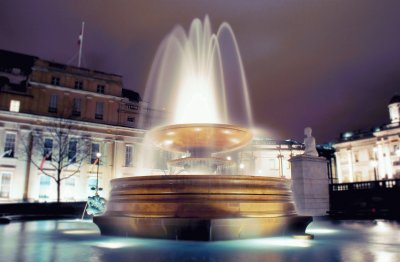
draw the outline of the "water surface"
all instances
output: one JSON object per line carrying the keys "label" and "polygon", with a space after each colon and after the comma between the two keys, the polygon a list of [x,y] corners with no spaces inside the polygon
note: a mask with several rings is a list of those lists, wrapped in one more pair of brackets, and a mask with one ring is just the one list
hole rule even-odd
{"label": "water surface", "polygon": [[315,221],[308,227],[307,232],[315,235],[315,240],[298,240],[288,237],[277,237],[260,239],[210,242],[198,242],[142,239],[101,236],[97,227],[90,221],[68,220],[50,220],[46,221],[16,222],[6,225],[0,225],[0,261],[142,261],[146,262],[159,261],[232,261],[236,262],[269,261],[400,261],[400,223],[380,220],[370,221]]}

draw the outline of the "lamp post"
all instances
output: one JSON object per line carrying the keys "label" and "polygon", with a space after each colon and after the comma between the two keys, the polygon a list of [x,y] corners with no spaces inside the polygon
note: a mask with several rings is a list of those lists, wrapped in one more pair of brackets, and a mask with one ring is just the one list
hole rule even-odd
{"label": "lamp post", "polygon": [[96,184],[96,191],[95,195],[98,195],[98,191],[99,187],[98,188],[99,178],[99,171],[100,161],[101,153],[99,152],[96,153],[97,161],[97,169]]}

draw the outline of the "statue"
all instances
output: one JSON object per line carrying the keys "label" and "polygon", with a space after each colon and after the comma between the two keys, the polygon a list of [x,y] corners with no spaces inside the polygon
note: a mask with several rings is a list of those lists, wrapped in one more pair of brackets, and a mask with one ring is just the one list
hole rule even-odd
{"label": "statue", "polygon": [[303,155],[312,156],[318,157],[318,153],[316,149],[316,145],[315,138],[311,136],[312,130],[310,127],[306,127],[304,130],[304,135],[305,133],[306,137],[304,140],[305,150]]}
{"label": "statue", "polygon": [[95,195],[91,197],[89,195],[87,203],[88,206],[86,211],[88,215],[98,215],[104,213],[106,208],[106,200],[98,195],[97,193],[96,195]]}

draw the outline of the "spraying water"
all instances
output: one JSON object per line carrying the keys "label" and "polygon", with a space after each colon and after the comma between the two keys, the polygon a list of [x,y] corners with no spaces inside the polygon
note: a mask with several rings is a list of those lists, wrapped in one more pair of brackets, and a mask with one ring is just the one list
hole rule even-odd
{"label": "spraying water", "polygon": [[246,78],[236,39],[230,25],[226,23],[221,24],[216,33],[212,33],[211,24],[207,16],[202,20],[194,19],[187,33],[181,26],[176,26],[172,31],[162,42],[156,54],[145,90],[144,100],[150,102],[150,107],[156,109],[165,111],[165,116],[159,124],[207,123],[232,123],[244,126],[251,127],[253,123]]}
{"label": "spraying water", "polygon": [[[237,42],[232,29],[228,23],[221,24],[216,33],[212,32],[211,25],[207,15],[202,22],[200,19],[194,19],[187,33],[182,26],[177,26],[164,39],[160,45],[153,62],[144,94],[144,100],[150,103],[149,107],[158,112],[162,112],[162,116],[156,125],[164,125],[200,123],[215,124],[234,124],[250,128],[253,126],[252,114],[251,110],[247,83]],[[140,153],[139,166],[137,174],[155,174],[154,169],[149,173],[150,167],[159,161],[163,154],[146,145],[151,144],[145,141]],[[140,125],[143,126],[148,117],[145,111],[141,113]],[[164,158],[160,162],[167,162]]]}

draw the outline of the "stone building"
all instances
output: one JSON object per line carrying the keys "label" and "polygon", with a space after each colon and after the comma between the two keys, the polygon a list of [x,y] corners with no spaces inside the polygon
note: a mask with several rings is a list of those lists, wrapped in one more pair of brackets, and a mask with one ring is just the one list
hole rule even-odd
{"label": "stone building", "polygon": [[[41,201],[52,201],[56,199],[57,192],[56,181],[43,173],[54,175],[56,171],[52,160],[44,158],[47,149],[54,157],[60,150],[60,146],[55,144],[54,134],[49,130],[61,121],[66,129],[66,122],[75,140],[64,147],[72,155],[83,141],[88,144],[86,150],[87,155],[80,167],[75,163],[63,169],[62,176],[66,177],[75,172],[77,173],[61,182],[61,200],[86,200],[88,195],[93,194],[92,188],[97,182],[97,166],[92,165],[96,159],[96,153],[101,153],[98,173],[100,184],[106,196],[110,179],[134,173],[135,167],[135,153],[144,133],[144,126],[138,129],[138,119],[142,104],[139,94],[123,88],[121,76],[50,62],[34,57],[0,50],[0,201],[18,201],[22,200]],[[33,154],[36,146],[42,153]],[[38,141],[44,142],[45,145],[38,145]]]}
{"label": "stone building", "polygon": [[400,95],[395,95],[390,101],[388,106],[390,119],[390,123],[382,126],[369,129],[343,133],[339,142],[334,144],[336,151],[337,173],[337,183],[369,181],[388,179],[400,179]]}
{"label": "stone building", "polygon": [[[139,93],[123,88],[122,76],[62,64],[43,60],[37,57],[0,50],[0,202],[19,201],[55,201],[57,197],[57,182],[49,176],[57,177],[57,153],[64,151],[64,159],[60,163],[67,166],[62,170],[61,178],[60,195],[61,201],[85,201],[89,195],[93,195],[97,180],[103,189],[100,193],[103,197],[108,197],[110,179],[142,173],[138,169],[139,153],[146,130],[157,124],[164,116],[165,112],[153,109],[148,103],[141,101]],[[231,153],[226,153],[222,156],[232,160],[235,173],[246,175],[259,175],[290,178],[291,168],[288,160],[293,156],[303,153],[303,145],[291,140],[280,141],[256,137],[250,145],[242,150]],[[178,157],[158,150],[153,164],[149,172],[155,174],[168,174],[166,160]],[[62,148],[56,137],[69,137]],[[96,165],[97,153],[101,153],[100,165]],[[85,156],[77,157],[83,147]]]}

